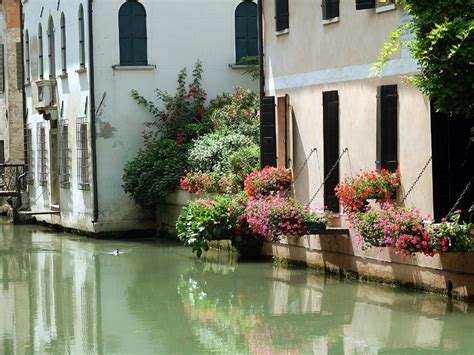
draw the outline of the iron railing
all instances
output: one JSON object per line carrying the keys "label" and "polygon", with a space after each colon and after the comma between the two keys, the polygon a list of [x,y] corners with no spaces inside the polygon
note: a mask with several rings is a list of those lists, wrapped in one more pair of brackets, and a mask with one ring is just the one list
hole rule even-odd
{"label": "iron railing", "polygon": [[0,196],[12,196],[19,196],[21,192],[26,190],[26,186],[25,181],[26,172],[25,165],[21,164],[0,164]]}

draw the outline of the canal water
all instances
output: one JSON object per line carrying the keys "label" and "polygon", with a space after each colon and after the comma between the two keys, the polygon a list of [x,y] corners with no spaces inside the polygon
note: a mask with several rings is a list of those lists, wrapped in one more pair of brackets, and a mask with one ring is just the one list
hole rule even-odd
{"label": "canal water", "polygon": [[[152,242],[91,240],[79,236],[56,233],[39,226],[13,226],[0,221],[0,354],[198,354],[202,353],[259,354],[382,354],[439,353],[474,354],[474,306],[438,296],[405,291],[373,284],[341,281],[298,269],[290,270],[267,263],[236,263],[229,254],[213,253],[198,261],[186,247]],[[111,253],[116,247],[121,251],[117,257]]]}

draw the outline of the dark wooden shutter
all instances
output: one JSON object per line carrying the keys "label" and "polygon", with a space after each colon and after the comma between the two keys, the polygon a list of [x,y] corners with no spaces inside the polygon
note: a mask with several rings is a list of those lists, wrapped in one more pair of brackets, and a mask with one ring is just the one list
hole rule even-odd
{"label": "dark wooden shutter", "polygon": [[289,9],[288,0],[275,0],[276,2],[276,31],[281,31],[289,28]]}
{"label": "dark wooden shutter", "polygon": [[266,96],[262,98],[261,106],[260,131],[261,129],[261,167],[270,166],[277,166],[276,142],[275,103],[275,96]]}
{"label": "dark wooden shutter", "polygon": [[4,164],[5,162],[5,153],[4,140],[0,140],[0,164]]}
{"label": "dark wooden shutter", "polygon": [[0,44],[0,92],[4,92],[5,90],[5,76],[4,49],[4,44]]}
{"label": "dark wooden shutter", "polygon": [[323,19],[331,19],[339,16],[339,0],[323,0],[322,3],[322,9]]}
{"label": "dark wooden shutter", "polygon": [[356,10],[361,10],[370,9],[375,7],[375,0],[356,0]]}
{"label": "dark wooden shutter", "polygon": [[377,102],[377,128],[376,167],[378,169],[386,169],[394,172],[398,166],[398,102],[397,85],[387,85],[378,87]]}
{"label": "dark wooden shutter", "polygon": [[23,76],[23,72],[22,51],[22,46],[21,42],[17,42],[15,43],[16,47],[16,62],[17,82],[17,88],[18,90],[22,90],[24,81]]}
{"label": "dark wooden shutter", "polygon": [[237,8],[235,14],[235,25],[236,47],[236,62],[238,63],[243,57],[250,56],[258,56],[258,40],[257,17],[257,5],[252,2],[242,2]]}
{"label": "dark wooden shutter", "polygon": [[[324,176],[326,177],[333,166],[339,157],[340,153],[339,148],[339,106],[338,91],[327,91],[323,93],[323,133],[324,155]],[[335,194],[335,189],[340,180],[339,167],[336,167],[324,185],[324,204],[330,210],[337,213],[339,212],[339,202]]]}
{"label": "dark wooden shutter", "polygon": [[123,4],[120,9],[119,14],[119,30],[120,52],[120,64],[126,66],[136,66],[147,65],[147,40],[146,17],[146,11],[142,4],[130,1]]}

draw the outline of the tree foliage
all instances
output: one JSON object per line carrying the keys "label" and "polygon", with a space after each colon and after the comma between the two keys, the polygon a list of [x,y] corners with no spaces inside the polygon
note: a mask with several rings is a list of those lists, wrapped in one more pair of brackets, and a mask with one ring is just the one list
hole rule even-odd
{"label": "tree foliage", "polygon": [[[393,53],[402,45],[407,46],[419,66],[419,73],[412,78],[412,82],[435,103],[437,110],[472,117],[474,102],[474,76],[473,72],[474,62],[474,0],[401,0],[406,12],[411,18],[411,22],[399,26],[392,34],[390,39],[381,50],[378,61],[373,68],[372,74],[377,74]],[[411,35],[409,40],[401,41],[402,36],[407,30]]]}

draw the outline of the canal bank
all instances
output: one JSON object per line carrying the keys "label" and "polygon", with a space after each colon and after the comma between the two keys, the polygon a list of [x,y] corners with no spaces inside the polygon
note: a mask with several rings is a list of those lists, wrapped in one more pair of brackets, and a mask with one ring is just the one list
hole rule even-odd
{"label": "canal bank", "polygon": [[[264,262],[237,262],[228,254],[208,253],[201,261],[190,255],[189,249],[169,243],[95,240],[52,231],[40,226],[14,226],[10,224],[0,224],[0,279],[3,287],[0,292],[0,354],[56,353],[126,353],[130,354],[173,353],[197,354],[214,352],[241,353],[315,353],[319,354],[374,353],[407,354],[414,351],[468,353],[474,348],[473,332],[474,312],[472,304],[437,296],[368,283],[344,281],[319,275],[300,269],[287,269]],[[119,256],[113,256],[112,251],[117,248],[122,251]]]}

